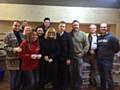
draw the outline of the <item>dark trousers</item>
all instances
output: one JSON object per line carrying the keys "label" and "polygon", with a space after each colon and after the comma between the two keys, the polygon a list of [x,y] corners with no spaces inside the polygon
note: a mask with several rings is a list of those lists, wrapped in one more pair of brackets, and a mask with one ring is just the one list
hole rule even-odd
{"label": "dark trousers", "polygon": [[58,78],[59,90],[67,90],[69,88],[70,82],[70,69],[69,65],[67,65],[65,60],[62,60],[58,62]]}
{"label": "dark trousers", "polygon": [[113,60],[109,60],[99,59],[97,60],[98,70],[100,75],[101,85],[101,90],[114,90],[114,87],[112,75],[112,66]]}
{"label": "dark trousers", "polygon": [[21,88],[21,71],[19,70],[10,70],[10,90],[20,90]]}
{"label": "dark trousers", "polygon": [[39,82],[39,74],[38,70],[31,70],[29,71],[22,71],[22,89],[20,90],[37,90],[37,89]]}
{"label": "dark trousers", "polygon": [[82,62],[83,62],[81,58],[79,59],[73,59],[71,63],[70,70],[71,68],[71,86],[72,90],[80,90],[80,88],[82,84],[82,80],[81,76],[82,70],[81,72],[82,66]]}
{"label": "dark trousers", "polygon": [[58,67],[57,62],[51,62],[51,63],[44,61],[46,62],[42,62],[42,64],[39,70],[40,70],[40,82],[39,83],[40,87],[38,87],[42,89],[40,90],[43,90],[45,85],[50,82],[51,82],[53,86],[53,90],[58,90]]}

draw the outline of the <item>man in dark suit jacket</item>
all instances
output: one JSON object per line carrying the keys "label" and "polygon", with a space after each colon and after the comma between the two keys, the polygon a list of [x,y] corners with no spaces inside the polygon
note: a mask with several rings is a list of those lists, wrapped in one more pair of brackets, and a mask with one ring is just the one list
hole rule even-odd
{"label": "man in dark suit jacket", "polygon": [[72,44],[72,40],[69,34],[69,33],[66,32],[66,23],[63,21],[62,20],[59,24],[58,28],[59,30],[58,31],[57,38],[59,45],[60,55],[58,65],[59,65],[58,69],[59,67],[58,79],[59,77],[59,83],[60,87],[59,85],[59,90],[67,90],[68,88],[70,78],[69,74],[70,76],[69,67],[71,60],[72,47],[73,49]]}

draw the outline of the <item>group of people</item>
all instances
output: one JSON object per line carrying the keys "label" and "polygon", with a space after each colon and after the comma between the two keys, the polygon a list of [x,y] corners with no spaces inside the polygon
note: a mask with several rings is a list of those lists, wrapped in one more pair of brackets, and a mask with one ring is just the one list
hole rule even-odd
{"label": "group of people", "polygon": [[28,23],[24,23],[24,24],[20,30],[20,26],[21,26],[19,21],[15,21],[13,22],[12,31],[8,33],[5,37],[4,41],[5,45],[5,49],[7,53],[6,60],[6,64],[7,68],[10,72],[10,86],[11,90],[44,90],[46,85],[50,83],[52,86],[53,90],[69,90],[67,89],[76,90],[80,90],[80,88],[82,84],[82,65],[84,61],[84,57],[87,55],[90,65],[91,63],[90,76],[90,80],[89,80],[91,85],[95,85],[96,83],[96,72],[99,72],[100,79],[101,83],[100,86],[100,90],[114,90],[114,86],[112,78],[112,73],[111,73],[114,54],[118,52],[119,50],[119,43],[118,39],[114,36],[113,36],[111,32],[108,31],[107,24],[100,24],[100,34],[96,34],[97,28],[96,24],[91,24],[89,28],[90,32],[88,36],[84,32],[80,30],[80,24],[78,20],[74,20],[72,23],[72,29],[70,33],[66,32],[66,23],[63,21],[59,22],[58,29],[57,31],[54,27],[50,27],[50,18],[45,18],[42,25],[37,27],[33,30],[29,24]]}

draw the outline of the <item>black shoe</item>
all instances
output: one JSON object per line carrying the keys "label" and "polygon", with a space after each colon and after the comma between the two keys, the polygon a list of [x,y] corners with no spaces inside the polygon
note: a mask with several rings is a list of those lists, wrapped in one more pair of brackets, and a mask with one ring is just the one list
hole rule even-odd
{"label": "black shoe", "polygon": [[89,81],[91,86],[97,86],[96,80],[94,79],[90,79]]}

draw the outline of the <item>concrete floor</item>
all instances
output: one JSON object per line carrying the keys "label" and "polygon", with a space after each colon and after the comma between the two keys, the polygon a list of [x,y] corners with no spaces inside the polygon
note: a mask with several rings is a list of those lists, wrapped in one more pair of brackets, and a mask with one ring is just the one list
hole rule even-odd
{"label": "concrete floor", "polygon": [[11,90],[9,88],[10,86],[8,82],[5,81],[3,82],[4,81],[0,82],[0,90]]}
{"label": "concrete floor", "polygon": [[[9,72],[7,71],[6,73],[3,81],[0,81],[0,90],[10,90],[9,79]],[[96,90],[95,87],[90,86],[86,87],[82,86],[80,90]],[[118,86],[116,86],[115,90],[120,90],[120,85]],[[50,88],[49,90],[51,90]]]}
{"label": "concrete floor", "polygon": [[[0,90],[10,90],[9,86],[10,87],[8,80],[7,82],[5,82],[7,81],[4,81],[0,82]],[[81,87],[81,89],[79,90],[96,90],[94,87],[90,86],[88,87]],[[120,90],[120,86],[118,86],[114,89],[116,90]],[[49,90],[51,90],[50,88]],[[47,90],[48,90],[48,89],[47,88]]]}

